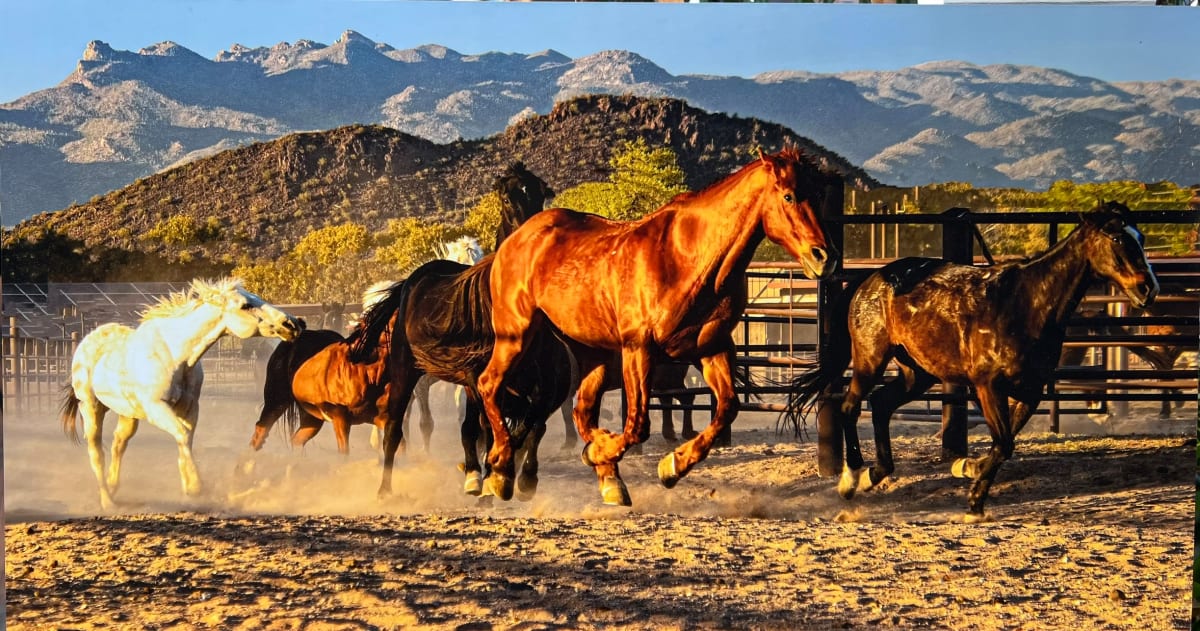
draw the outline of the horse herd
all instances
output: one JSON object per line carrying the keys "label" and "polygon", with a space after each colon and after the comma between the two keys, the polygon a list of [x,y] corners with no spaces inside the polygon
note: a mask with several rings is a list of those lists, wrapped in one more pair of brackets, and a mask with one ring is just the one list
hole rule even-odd
{"label": "horse herd", "polygon": [[[732,332],[748,301],[743,276],[758,244],[769,238],[800,262],[805,275],[816,280],[833,275],[839,260],[818,218],[841,198],[843,179],[792,148],[766,154],[699,192],[682,194],[642,219],[623,223],[567,209],[542,210],[551,189],[517,162],[495,181],[504,214],[494,253],[461,261],[437,259],[412,270],[402,281],[377,285],[365,297],[366,309],[351,334],[312,330],[229,280],[214,284],[195,281],[190,290],[149,308],[137,329],[108,324],[85,337],[74,358],[61,421],[72,436],[81,417],[103,508],[112,509],[124,447],[142,419],[173,434],[178,444],[183,491],[192,496],[201,489],[190,452],[203,375],[199,357],[223,334],[282,338],[268,364],[263,409],[250,444],[258,450],[278,418],[286,413],[294,445],[304,444],[328,420],[344,453],[351,424],[372,423],[382,436],[383,470],[378,495],[391,494],[393,464],[404,437],[404,414],[416,394],[425,446],[429,446],[428,383],[434,378],[462,386],[466,411],[461,427],[463,487],[470,494],[529,500],[538,487],[538,449],[549,417],[575,397],[570,419],[584,443],[581,459],[596,475],[602,501],[615,506],[632,504],[618,466],[625,452],[649,438],[647,415],[651,383],[675,367],[698,366],[713,397],[714,412],[707,428],[690,434],[657,464],[660,483],[672,488],[702,460],[739,412],[734,387]],[[796,422],[816,406],[830,406],[845,439],[846,455],[839,491],[846,499],[877,484],[894,470],[888,423],[893,411],[939,381],[973,388],[993,440],[985,456],[954,461],[951,473],[972,478],[967,519],[982,518],[989,487],[1002,463],[1013,456],[1014,438],[1036,409],[1062,348],[1067,323],[1092,280],[1106,280],[1123,290],[1136,307],[1151,303],[1160,289],[1128,207],[1109,201],[1082,215],[1079,227],[1049,250],[1026,261],[976,267],[919,258],[898,259],[845,291],[835,310],[832,353],[793,381],[789,417]],[[622,432],[599,427],[600,395],[620,383],[627,403]],[[870,401],[878,461],[865,471],[855,427],[864,397]],[[119,416],[107,472],[101,447],[101,420],[109,408]],[[900,376],[873,390],[892,360],[900,366]]]}

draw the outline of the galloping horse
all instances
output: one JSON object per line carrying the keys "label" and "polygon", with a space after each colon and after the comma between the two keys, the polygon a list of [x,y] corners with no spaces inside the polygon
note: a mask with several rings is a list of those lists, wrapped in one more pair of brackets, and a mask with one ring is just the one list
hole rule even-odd
{"label": "galloping horse", "polygon": [[[254,452],[261,449],[271,429],[281,416],[286,417],[293,447],[302,447],[318,433],[327,420],[333,425],[339,453],[348,454],[349,426],[369,422],[381,433],[385,423],[387,388],[386,349],[369,363],[350,362],[347,357],[350,340],[346,340],[339,332],[327,330],[305,330],[295,341],[278,344],[268,361],[264,390],[264,403],[250,443]],[[477,240],[472,237],[463,237],[440,247],[440,256],[467,264],[477,262],[484,255]],[[433,427],[428,401],[430,380],[418,384],[417,402],[422,414],[420,425],[427,451]],[[394,283],[382,280],[368,288],[363,295],[364,310],[383,298]]]}
{"label": "galloping horse", "polygon": [[[389,296],[363,314],[363,334],[351,349],[351,358],[357,362],[369,356],[381,342],[380,336],[394,317],[397,324],[392,330],[389,354],[390,393],[388,418],[384,432],[384,469],[378,495],[390,495],[394,455],[403,436],[402,415],[418,382],[425,375],[464,386],[468,393],[466,417],[461,428],[466,493],[477,495],[482,491],[482,473],[478,452],[483,428],[481,411],[475,389],[477,376],[486,363],[494,340],[491,327],[491,296],[487,286],[493,259],[490,255],[472,267],[444,260],[431,261],[413,271],[407,279],[393,286]],[[533,343],[541,350],[526,363],[526,368],[506,393],[502,407],[513,423],[522,452],[521,499],[530,499],[537,488],[538,477],[537,446],[545,432],[545,421],[550,412],[562,405],[569,391],[569,355],[561,343],[549,333]],[[525,218],[541,210],[545,194],[553,194],[544,183],[518,163],[497,181],[506,215],[515,210]]]}
{"label": "galloping horse", "polygon": [[[112,496],[118,488],[121,460],[129,439],[133,436],[142,419],[174,436],[179,450],[179,467],[183,492],[191,497],[199,493],[202,485],[190,450],[199,410],[198,400],[203,384],[202,355],[221,337],[229,333],[243,339],[255,336],[272,336],[287,340],[295,339],[304,327],[303,323],[242,288],[235,278],[212,283],[194,280],[188,290],[166,297],[143,312],[137,329],[114,323],[104,324],[84,337],[72,359],[71,383],[66,386],[61,418],[64,431],[78,442],[77,417],[82,417],[92,468],[98,481],[101,506],[108,511],[114,507]],[[119,416],[112,444],[112,461],[106,477],[101,435],[104,415],[110,409]]]}
{"label": "galloping horse", "polygon": [[[512,496],[513,452],[499,403],[500,396],[521,373],[515,368],[531,353],[530,342],[551,329],[564,335],[580,366],[581,381],[573,419],[584,442],[583,460],[595,469],[606,504],[631,504],[616,464],[626,450],[645,434],[649,376],[660,358],[700,362],[705,380],[713,392],[717,408],[708,428],[667,455],[659,464],[658,475],[665,487],[671,487],[709,453],[715,437],[736,418],[737,404],[730,371],[734,346],[731,333],[746,304],[744,273],[757,246],[766,237],[779,244],[802,263],[805,274],[815,279],[832,272],[836,261],[815,212],[830,199],[841,200],[842,177],[824,172],[792,148],[775,155],[767,154],[699,193],[683,193],[652,214],[632,222],[618,222],[566,209],[550,209],[530,219],[499,248],[491,268],[492,320],[496,338],[491,358],[478,380],[479,392],[495,438],[488,458],[492,471],[486,481],[488,491],[506,500]],[[620,350],[628,408],[623,435],[598,428],[598,399],[611,354]]]}
{"label": "galloping horse", "polygon": [[[973,387],[994,442],[988,454],[977,459],[959,458],[952,464],[953,475],[972,478],[968,519],[980,519],[990,486],[1001,464],[1013,456],[1014,438],[1037,408],[1059,358],[1068,321],[1094,279],[1105,279],[1121,288],[1137,308],[1150,304],[1160,289],[1142,248],[1143,240],[1127,207],[1112,201],[1080,215],[1081,223],[1072,233],[1045,252],[1026,261],[977,267],[915,257],[896,260],[870,276],[835,311],[832,338],[835,342],[830,360],[794,379],[793,412],[808,411],[823,390],[839,391],[848,364],[853,375],[838,410],[846,443],[846,459],[838,490],[845,499],[877,484],[894,471],[889,426],[894,410],[928,390],[936,381]],[[864,471],[856,426],[863,398],[869,395],[878,458],[874,468]],[[892,358],[900,364],[900,375],[872,393],[872,388]]]}

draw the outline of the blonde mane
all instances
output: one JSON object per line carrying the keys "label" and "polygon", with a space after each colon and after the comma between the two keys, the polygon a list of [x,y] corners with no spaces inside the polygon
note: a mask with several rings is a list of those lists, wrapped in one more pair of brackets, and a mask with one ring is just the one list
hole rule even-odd
{"label": "blonde mane", "polygon": [[228,277],[223,279],[211,281],[202,279],[194,279],[188,288],[179,292],[174,292],[160,299],[154,304],[140,312],[140,321],[144,323],[151,320],[179,316],[193,309],[203,303],[208,303],[227,300],[234,293],[241,289],[242,282],[239,278]]}

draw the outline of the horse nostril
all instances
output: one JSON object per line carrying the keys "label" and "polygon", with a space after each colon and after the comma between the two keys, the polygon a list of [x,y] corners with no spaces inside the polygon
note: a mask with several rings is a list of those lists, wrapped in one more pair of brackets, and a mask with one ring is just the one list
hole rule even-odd
{"label": "horse nostril", "polygon": [[813,247],[811,254],[815,261],[820,262],[824,262],[827,257],[826,251],[819,247]]}

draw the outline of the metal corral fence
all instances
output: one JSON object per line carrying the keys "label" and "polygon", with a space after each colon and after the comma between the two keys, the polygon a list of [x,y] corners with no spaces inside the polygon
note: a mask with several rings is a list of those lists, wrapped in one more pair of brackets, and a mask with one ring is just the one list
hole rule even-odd
{"label": "metal corral fence", "polygon": [[[1134,401],[1196,401],[1197,393],[1196,352],[1200,322],[1200,258],[1151,258],[1163,287],[1158,304],[1176,303],[1183,307],[1170,315],[1127,315],[1125,299],[1107,290],[1086,297],[1080,311],[1093,311],[1092,317],[1075,317],[1067,339],[1066,348],[1088,348],[1081,366],[1060,367],[1039,413],[1050,414],[1056,431],[1058,414],[1081,412],[1121,412],[1121,406]],[[751,263],[746,279],[749,305],[734,338],[738,344],[737,365],[751,373],[754,386],[738,389],[743,409],[780,413],[786,406],[787,382],[819,358],[825,329],[821,321],[835,295],[849,283],[888,263],[890,258],[847,259],[836,276],[820,283],[804,279],[796,263]],[[102,322],[73,306],[56,315],[44,314],[61,336],[22,334],[23,324],[10,317],[4,332],[3,397],[8,409],[49,409],[57,406],[62,388],[69,380],[69,364],[76,340]],[[1057,241],[1057,226],[1077,223],[1078,214],[1065,212],[1005,213],[974,213],[960,208],[940,214],[872,215],[835,215],[824,218],[834,244],[843,252],[846,226],[872,225],[880,228],[881,252],[887,226],[918,225],[940,226],[942,257],[959,262],[985,263],[991,260],[977,226],[996,224],[1048,224],[1048,246]],[[225,338],[205,356],[206,383],[253,390],[261,387],[263,364],[274,345],[257,339],[247,342]],[[968,392],[935,389],[901,412],[904,418],[943,422],[945,442],[965,441]],[[306,319],[310,328],[344,329],[345,317],[340,306],[280,305],[285,311]],[[679,402],[668,404],[664,400],[675,394],[698,394],[694,408],[712,410],[712,400],[696,373],[683,390],[655,390],[651,409],[680,408]],[[1198,224],[1200,211],[1138,211],[1139,224]],[[1154,367],[1130,349],[1169,347],[1184,350],[1179,364],[1164,368]],[[829,440],[825,429],[818,427],[823,445]],[[149,304],[154,296],[145,295],[141,304]],[[893,254],[916,254],[894,248]],[[893,236],[892,248],[900,247]]]}

